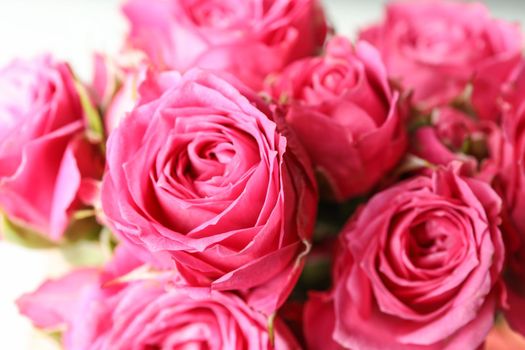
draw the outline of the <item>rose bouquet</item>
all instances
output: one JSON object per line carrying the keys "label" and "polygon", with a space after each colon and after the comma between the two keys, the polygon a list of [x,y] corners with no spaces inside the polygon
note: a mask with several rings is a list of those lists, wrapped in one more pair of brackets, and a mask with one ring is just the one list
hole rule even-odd
{"label": "rose bouquet", "polygon": [[196,349],[481,349],[525,349],[520,333],[525,335],[525,62],[522,35],[517,25],[493,18],[482,4],[435,0],[388,3],[383,20],[360,31],[355,42],[340,35],[330,25],[317,0],[202,0],[128,0],[122,8],[131,26],[118,58],[95,54],[93,80],[81,82],[67,64],[48,55],[29,60],[17,60],[0,71],[0,231],[2,239],[33,248],[60,249],[73,266],[67,275],[43,282],[39,288],[18,298],[18,309],[39,328],[55,336],[67,350]]}

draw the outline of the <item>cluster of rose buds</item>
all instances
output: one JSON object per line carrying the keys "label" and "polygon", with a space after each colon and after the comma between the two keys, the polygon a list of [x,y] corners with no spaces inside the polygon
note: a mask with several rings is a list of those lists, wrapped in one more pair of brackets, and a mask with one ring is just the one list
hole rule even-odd
{"label": "cluster of rose buds", "polygon": [[58,334],[66,350],[227,349],[471,350],[525,347],[525,274],[525,63],[522,33],[517,25],[492,18],[484,5],[439,0],[391,2],[381,22],[361,31],[355,43],[332,30],[318,0],[128,0],[122,7],[131,27],[119,58],[96,55],[92,82],[80,82],[67,64],[47,55],[27,61],[17,60],[0,71],[0,233],[3,239],[33,248],[52,247],[61,250],[75,267],[64,277],[44,282],[37,290],[19,297],[18,308],[36,327]]}

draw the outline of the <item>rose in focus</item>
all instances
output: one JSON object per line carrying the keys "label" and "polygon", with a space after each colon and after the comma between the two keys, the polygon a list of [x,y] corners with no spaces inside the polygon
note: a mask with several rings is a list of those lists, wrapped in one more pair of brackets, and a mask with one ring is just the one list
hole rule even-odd
{"label": "rose in focus", "polygon": [[139,248],[155,253],[171,256],[180,272],[191,285],[210,286],[214,290],[240,290],[247,297],[250,305],[269,314],[282,304],[292,289],[302,269],[304,255],[308,250],[316,214],[317,192],[310,164],[299,144],[283,122],[278,110],[273,111],[248,90],[239,90],[229,83],[205,71],[193,70],[182,76],[174,71],[150,75],[140,88],[140,101],[130,114],[110,136],[107,155],[108,168],[102,187],[102,205],[110,225],[118,235]]}

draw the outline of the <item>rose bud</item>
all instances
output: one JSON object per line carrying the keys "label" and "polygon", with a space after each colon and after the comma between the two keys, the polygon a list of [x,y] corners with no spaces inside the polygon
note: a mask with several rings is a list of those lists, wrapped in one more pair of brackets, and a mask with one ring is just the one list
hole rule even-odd
{"label": "rose bud", "polygon": [[109,135],[118,125],[122,119],[126,117],[138,101],[139,96],[138,91],[138,86],[144,81],[148,67],[147,58],[138,52],[128,52],[116,57],[108,57],[98,53],[94,55],[93,75],[91,84],[91,88],[96,99],[97,104],[103,112],[104,125],[106,134]]}
{"label": "rose bud", "polygon": [[398,107],[399,93],[390,89],[385,69],[377,51],[365,42],[358,42],[353,48],[349,41],[342,37],[336,37],[329,42],[324,56],[308,58],[291,64],[280,75],[268,80],[267,91],[287,108],[286,121],[294,130],[305,147],[321,179],[328,184],[332,196],[339,202],[368,192],[393,168],[404,154],[406,145],[406,135],[403,114]]}
{"label": "rose bud", "polygon": [[447,165],[455,161],[463,162],[470,175],[491,179],[495,173],[489,163],[498,162],[498,153],[492,144],[502,134],[497,125],[490,121],[478,121],[462,112],[450,107],[442,107],[433,111],[431,118],[431,124],[417,128],[412,134],[410,152],[434,165]]}

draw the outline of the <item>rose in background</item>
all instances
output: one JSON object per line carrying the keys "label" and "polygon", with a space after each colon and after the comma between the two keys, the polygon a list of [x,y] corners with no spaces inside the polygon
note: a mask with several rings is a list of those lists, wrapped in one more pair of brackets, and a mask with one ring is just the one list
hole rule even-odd
{"label": "rose in background", "polygon": [[446,1],[408,1],[387,4],[385,21],[361,32],[360,38],[368,41],[378,48],[385,62],[390,75],[413,93],[413,101],[416,106],[425,110],[448,103],[461,96],[469,83],[474,83],[474,95],[479,115],[489,119],[495,119],[493,113],[497,110],[496,99],[499,86],[519,61],[522,48],[522,37],[518,26],[491,18],[489,11],[480,3],[466,3]]}
{"label": "rose in background", "polygon": [[447,165],[455,161],[463,162],[465,166],[464,170],[472,175],[490,182],[498,172],[501,159],[501,144],[503,140],[501,131],[497,125],[491,121],[481,121],[469,115],[462,111],[448,106],[444,106],[433,110],[425,124],[416,128],[411,134],[410,153],[434,165]]}
{"label": "rose in background", "polygon": [[83,206],[83,193],[87,193],[92,186],[92,181],[101,176],[103,167],[98,149],[88,141],[87,127],[89,123],[85,115],[78,85],[66,63],[57,61],[48,56],[44,56],[31,60],[17,60],[0,71],[0,207],[10,220],[9,226],[18,226],[35,231],[53,241],[60,240],[69,224],[73,212]]}
{"label": "rose in background", "polygon": [[128,42],[130,47],[142,50],[146,53],[157,68],[186,71],[194,66],[232,74],[254,89],[259,89],[267,74],[278,71],[293,60],[315,54],[322,45],[327,31],[327,27],[323,12],[317,0],[282,0],[260,1],[256,0],[236,1],[231,0],[219,1],[171,0],[167,1],[131,0],[125,4],[123,9],[131,24]]}
{"label": "rose in background", "polygon": [[505,255],[501,234],[499,229],[501,201],[495,191],[485,182],[460,176],[456,165],[438,169],[429,176],[414,177],[377,194],[355,214],[342,233],[340,250],[334,270],[334,287],[331,293],[313,295],[306,308],[305,321],[305,333],[312,349],[322,349],[320,340],[332,341],[332,348],[363,349],[477,349],[483,342],[493,323],[497,305],[501,297],[499,283]]}
{"label": "rose in background", "polygon": [[[94,269],[78,269],[59,279],[46,282],[34,292],[22,296],[18,301],[19,310],[31,319],[35,325],[46,330],[65,329],[62,342],[66,350],[120,350],[154,348],[170,349],[175,348],[242,349],[270,349],[295,350],[299,348],[296,341],[281,320],[277,318],[271,321],[251,308],[240,298],[234,294],[181,286],[175,272],[150,271],[147,277],[144,269],[128,251],[118,249],[116,257],[104,270]],[[144,278],[135,272],[143,270]]]}
{"label": "rose in background", "polygon": [[525,322],[523,318],[523,312],[525,312],[525,261],[525,134],[525,61],[514,73],[510,83],[511,88],[506,90],[503,120],[503,141],[500,147],[501,159],[498,167],[499,172],[494,182],[494,186],[499,190],[504,201],[506,212],[505,220],[503,228],[508,248],[508,270],[506,274],[510,307],[506,312],[509,323],[514,329],[525,335]]}
{"label": "rose in background", "polygon": [[267,89],[273,98],[281,102],[287,111],[286,120],[304,145],[317,171],[323,180],[327,182],[333,195],[337,200],[342,201],[354,196],[367,193],[394,167],[405,152],[406,142],[405,118],[399,106],[399,93],[390,88],[385,69],[378,52],[366,42],[359,42],[354,46],[344,37],[335,37],[327,45],[326,51],[323,57],[313,57],[294,62],[279,75],[269,79]]}
{"label": "rose in background", "polygon": [[118,235],[138,247],[154,253],[171,256],[180,272],[191,285],[210,286],[214,290],[238,290],[246,294],[250,305],[269,314],[276,310],[288,296],[302,270],[304,254],[308,252],[316,214],[317,192],[310,164],[300,145],[286,128],[278,110],[273,111],[249,90],[240,89],[206,71],[193,70],[182,76],[178,72],[151,73],[140,88],[140,102],[109,137],[107,157],[108,169],[103,182],[102,205],[110,225]]}
{"label": "rose in background", "polygon": [[147,58],[138,52],[126,52],[116,57],[111,57],[101,54],[95,54],[93,60],[93,75],[90,88],[97,104],[103,113],[104,126],[106,134],[108,136],[131,111],[139,99],[138,86],[145,80],[148,67]]}

